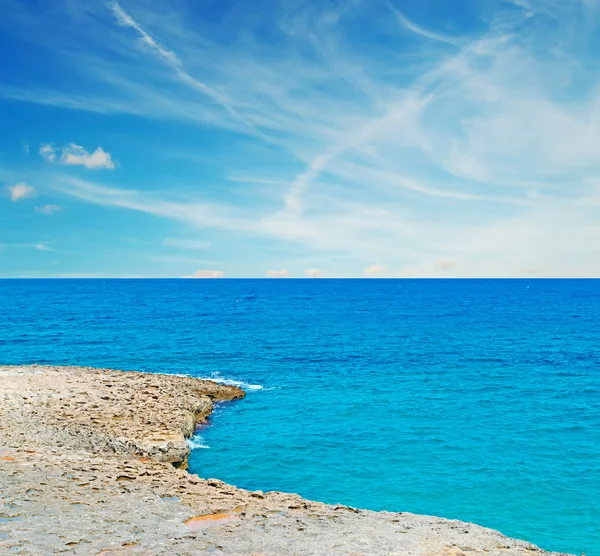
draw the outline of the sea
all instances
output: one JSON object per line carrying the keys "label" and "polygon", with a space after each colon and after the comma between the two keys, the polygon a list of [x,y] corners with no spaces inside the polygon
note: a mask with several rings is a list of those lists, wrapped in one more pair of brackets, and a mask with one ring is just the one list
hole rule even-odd
{"label": "sea", "polygon": [[419,280],[415,279],[303,280],[8,280],[0,280],[0,364],[84,365],[202,377],[240,386],[248,392],[244,400],[219,404],[209,422],[193,437],[189,471],[254,490],[295,492],[310,499],[368,509],[420,513],[473,522],[534,543],[546,549],[600,556],[600,280]]}

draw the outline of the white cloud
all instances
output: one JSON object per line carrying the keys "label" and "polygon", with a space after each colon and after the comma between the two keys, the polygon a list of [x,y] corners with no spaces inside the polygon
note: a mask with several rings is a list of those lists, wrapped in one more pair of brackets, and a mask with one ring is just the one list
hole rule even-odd
{"label": "white cloud", "polygon": [[391,3],[388,4],[401,26],[422,37],[436,41],[453,45],[458,46],[462,41],[459,39],[435,32],[419,25],[405,16],[405,15],[395,8],[394,8]]}
{"label": "white cloud", "polygon": [[182,278],[212,279],[210,278],[223,278],[225,274],[222,270],[197,270],[194,274],[185,276]]}
{"label": "white cloud", "polygon": [[[91,153],[85,150],[82,146],[72,143],[69,145],[56,149],[48,144],[41,145],[39,153],[48,163],[59,163],[65,165],[80,165],[90,169],[114,169],[115,165],[110,154],[99,147]],[[57,151],[61,153],[59,158]]]}
{"label": "white cloud", "polygon": [[10,244],[0,244],[0,248],[15,248],[22,249],[20,248],[28,249],[32,249],[40,251],[54,251],[56,250],[49,246],[48,242],[41,242],[39,243],[32,243]]}
{"label": "white cloud", "polygon": [[11,186],[7,186],[11,199],[14,202],[23,199],[36,196],[36,190],[32,187],[23,182],[20,182]]}
{"label": "white cloud", "polygon": [[[127,208],[179,221],[199,229],[212,228],[253,236],[312,258],[300,268],[317,263],[312,250],[326,251],[328,256],[344,257],[346,275],[367,260],[393,261],[401,273],[438,277],[445,269],[436,264],[449,254],[461,263],[452,268],[452,275],[520,275],[528,268],[540,268],[541,275],[600,274],[598,207],[600,191],[589,181],[600,173],[600,98],[594,58],[588,47],[600,20],[598,3],[586,2],[584,18],[579,1],[512,0],[524,10],[502,2],[481,3],[481,17],[470,36],[452,37],[441,15],[434,29],[427,20],[412,21],[402,14],[393,17],[383,3],[343,2],[347,17],[336,17],[317,3],[305,3],[278,15],[282,36],[276,53],[263,42],[251,20],[235,20],[237,41],[224,43],[199,21],[193,27],[182,12],[165,21],[153,5],[132,5],[132,16],[115,3],[110,7],[119,25],[98,27],[99,7],[90,8],[80,26],[66,25],[51,31],[57,43],[44,45],[55,55],[62,55],[62,34],[70,44],[82,44],[76,63],[87,89],[81,93],[0,85],[0,95],[72,109],[179,121],[244,133],[254,138],[251,154],[228,143],[226,173],[245,177],[243,203],[226,179],[195,188],[189,181],[144,191],[144,181],[110,186],[72,182],[56,184],[65,193],[103,206]],[[371,24],[385,41],[364,41],[346,24],[352,20]],[[89,38],[103,41],[107,55],[87,47]],[[62,153],[50,147],[45,154],[59,163]],[[420,48],[406,49],[407,32]],[[273,154],[286,163],[271,165]],[[209,190],[211,202],[201,195]]]}
{"label": "white cloud", "polygon": [[110,154],[105,151],[100,147],[91,153],[87,152],[84,148],[75,144],[72,144],[68,147],[64,147],[62,160],[65,165],[82,165],[89,169],[99,169],[101,168],[110,169],[116,168]]}
{"label": "white cloud", "polygon": [[57,158],[56,152],[54,148],[49,144],[42,144],[39,149],[39,153],[42,158],[48,162],[52,163],[56,162]]}
{"label": "white cloud", "polygon": [[42,242],[44,243],[33,244],[34,249],[41,251],[54,251],[54,249],[49,246],[48,245],[46,242]]}
{"label": "white cloud", "polygon": [[180,199],[176,201],[171,199],[168,192],[158,192],[153,195],[131,189],[122,189],[100,185],[68,176],[63,176],[54,183],[54,188],[61,192],[89,202],[110,207],[120,207],[178,220],[204,228],[210,227],[237,230],[250,230],[251,226],[256,227],[256,217],[252,221],[243,218],[239,211],[232,211],[227,205],[216,205],[194,200],[184,201]]}
{"label": "white cloud", "polygon": [[195,78],[186,70],[182,62],[173,51],[169,50],[157,41],[138,23],[127,13],[123,10],[119,3],[114,0],[107,5],[113,12],[119,25],[132,28],[138,33],[143,44],[150,48],[154,52],[175,71],[176,74],[182,82],[205,95],[221,106],[234,118],[250,128],[254,128],[247,120],[238,113],[229,99],[214,88]]}
{"label": "white cloud", "polygon": [[163,241],[163,245],[183,249],[194,250],[198,250],[207,249],[211,247],[211,242],[206,240],[185,239],[177,238],[168,238]]}
{"label": "white cloud", "polygon": [[62,210],[62,207],[52,204],[45,204],[47,205],[43,205],[35,207],[35,211],[38,213],[43,214],[48,216],[53,214]]}
{"label": "white cloud", "polygon": [[443,259],[438,259],[434,264],[434,268],[437,270],[445,271],[457,267],[457,262],[451,259],[445,258],[441,258]]}
{"label": "white cloud", "polygon": [[308,269],[306,272],[307,277],[312,278],[321,278],[323,275],[322,271],[318,269]]}
{"label": "white cloud", "polygon": [[285,269],[280,269],[282,270],[270,270],[266,273],[266,277],[271,278],[287,278],[291,277],[289,271]]}
{"label": "white cloud", "polygon": [[364,272],[366,276],[372,277],[379,276],[386,273],[388,269],[387,268],[386,266],[379,264],[374,264],[364,269]]}

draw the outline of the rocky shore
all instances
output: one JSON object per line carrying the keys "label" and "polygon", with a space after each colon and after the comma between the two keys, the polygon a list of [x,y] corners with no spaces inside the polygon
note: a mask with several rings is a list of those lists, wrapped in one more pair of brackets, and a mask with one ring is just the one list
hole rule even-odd
{"label": "rocky shore", "polygon": [[550,554],[529,543],[508,538],[498,532],[468,523],[406,513],[375,512],[308,501],[290,493],[245,491],[215,479],[202,479],[185,471],[189,452],[187,439],[212,410],[214,402],[244,398],[244,392],[236,387],[178,376],[75,367],[31,366],[0,366],[0,554],[169,555],[221,554],[236,555],[441,555],[452,556],[482,554],[493,556]]}

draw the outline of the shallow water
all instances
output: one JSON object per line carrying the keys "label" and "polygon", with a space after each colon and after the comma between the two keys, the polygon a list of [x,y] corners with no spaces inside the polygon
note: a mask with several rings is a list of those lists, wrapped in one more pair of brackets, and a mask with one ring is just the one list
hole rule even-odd
{"label": "shallow water", "polygon": [[194,441],[191,471],[253,489],[294,491],[312,499],[366,508],[408,511],[473,521],[554,550],[600,556],[600,281],[582,280],[346,280],[233,280],[205,281],[183,280],[66,280],[22,281],[0,280],[0,363],[80,364],[211,377],[242,385],[249,393],[244,401],[221,405]]}

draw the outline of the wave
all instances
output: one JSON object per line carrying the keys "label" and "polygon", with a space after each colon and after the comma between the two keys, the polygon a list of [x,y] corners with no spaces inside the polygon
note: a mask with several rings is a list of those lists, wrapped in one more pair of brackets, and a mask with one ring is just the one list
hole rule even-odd
{"label": "wave", "polygon": [[198,449],[208,449],[211,447],[205,443],[201,436],[197,435],[196,435],[191,438],[187,439],[188,446],[189,446],[191,450]]}
{"label": "wave", "polygon": [[211,377],[209,380],[222,384],[240,387],[245,390],[252,391],[264,390],[264,386],[256,384],[252,384],[242,381],[231,379],[222,378],[216,377]]}
{"label": "wave", "polygon": [[199,376],[189,373],[170,373],[176,376],[180,376],[188,378],[190,377],[202,380],[207,380],[221,384],[240,387],[246,391],[272,390],[279,387],[273,387],[265,388],[264,386],[257,384],[253,384],[243,381],[221,377],[220,373],[216,372],[209,376]]}
{"label": "wave", "polygon": [[210,380],[221,384],[235,386],[247,391],[257,391],[266,389],[261,385],[257,384],[253,384],[243,381],[227,378],[221,377],[219,373],[213,373],[213,375],[206,377],[197,377],[206,380]]}

